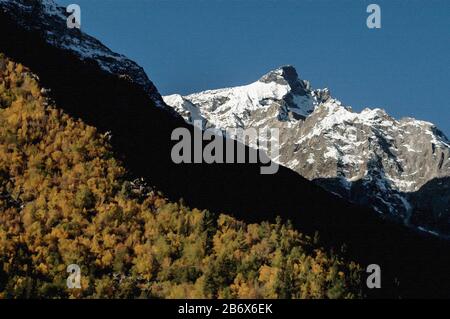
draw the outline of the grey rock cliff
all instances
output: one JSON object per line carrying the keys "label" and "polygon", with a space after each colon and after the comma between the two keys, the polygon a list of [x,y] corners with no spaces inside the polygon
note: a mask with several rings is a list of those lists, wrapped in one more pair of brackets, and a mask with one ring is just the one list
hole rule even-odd
{"label": "grey rock cliff", "polygon": [[396,120],[381,109],[366,109],[358,114],[332,97],[328,89],[313,90],[308,81],[299,79],[295,70],[291,65],[270,72],[254,83],[239,87],[207,91],[186,96],[174,95],[164,97],[165,101],[189,122],[196,120],[203,121],[205,127],[215,127],[229,132],[229,137],[233,137],[233,128],[255,128],[261,131],[275,127],[280,129],[280,156],[271,159],[290,168],[328,190],[354,202],[374,208],[379,213],[425,231],[447,235],[450,228],[450,188],[449,184],[450,168],[450,142],[442,132],[431,123],[408,118]]}

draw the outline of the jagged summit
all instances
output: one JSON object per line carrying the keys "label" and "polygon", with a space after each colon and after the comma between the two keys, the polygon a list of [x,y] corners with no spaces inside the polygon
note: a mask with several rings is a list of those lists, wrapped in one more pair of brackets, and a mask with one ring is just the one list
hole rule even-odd
{"label": "jagged summit", "polygon": [[269,72],[260,78],[259,82],[267,83],[274,82],[281,85],[289,85],[292,92],[301,95],[306,95],[310,89],[310,85],[308,81],[300,80],[297,72],[295,68],[291,65],[287,65],[276,69]]}
{"label": "jagged summit", "polygon": [[300,78],[295,67],[291,65],[286,65],[278,68],[269,72],[260,78],[259,81],[265,83],[269,83],[273,82],[282,85],[289,86],[290,90],[290,93],[294,95],[305,96],[309,94],[317,97],[320,102],[326,101],[330,96],[329,89],[315,90],[313,91],[311,88],[310,82],[306,80]]}
{"label": "jagged summit", "polygon": [[[450,144],[446,136],[431,123],[408,118],[397,120],[380,108],[371,109],[367,108],[358,113],[331,96],[329,89],[313,89],[308,81],[300,79],[294,66],[283,66],[269,72],[253,83],[245,86],[206,91],[185,96],[175,95],[164,97],[165,101],[189,122],[198,119],[211,126],[230,132],[237,127],[264,130],[275,127],[280,129],[280,155],[272,160],[290,168],[328,190],[354,202],[371,207],[384,215],[399,219],[408,224],[413,224],[426,231],[450,234],[450,190],[443,190],[439,180],[450,176]],[[421,190],[426,185],[427,197],[432,196],[431,204],[423,206]],[[433,195],[433,188],[440,190]]]}
{"label": "jagged summit", "polygon": [[[283,66],[265,74],[258,80],[250,84],[236,87],[205,91],[200,93],[183,96],[176,94],[164,97],[165,102],[172,107],[190,123],[196,120],[203,121],[205,127],[209,126],[233,128],[244,128],[253,126],[255,121],[263,121],[276,117],[279,121],[289,122],[293,118],[303,120],[314,111],[315,107],[329,99],[330,95],[328,90],[312,90],[309,82],[298,78],[297,72],[293,66]],[[198,105],[203,106],[198,109]]]}

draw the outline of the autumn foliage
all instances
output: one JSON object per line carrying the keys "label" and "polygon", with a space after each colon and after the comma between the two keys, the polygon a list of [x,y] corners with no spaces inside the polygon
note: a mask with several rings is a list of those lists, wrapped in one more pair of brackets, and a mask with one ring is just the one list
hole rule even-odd
{"label": "autumn foliage", "polygon": [[[0,55],[0,298],[271,298],[349,298],[360,297],[360,267],[320,248],[313,240],[299,233],[288,223],[283,223],[279,220],[275,223],[247,224],[226,215],[218,215],[170,202],[154,190],[126,178],[126,171],[114,157],[107,137],[81,121],[72,118],[53,106],[39,86],[37,79],[28,69]],[[66,267],[70,264],[79,264],[82,270],[81,289],[68,289]]]}

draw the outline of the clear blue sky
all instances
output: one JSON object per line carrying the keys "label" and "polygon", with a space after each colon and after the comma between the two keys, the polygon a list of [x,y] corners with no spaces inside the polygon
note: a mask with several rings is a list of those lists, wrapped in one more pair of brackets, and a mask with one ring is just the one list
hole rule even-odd
{"label": "clear blue sky", "polygon": [[[56,0],[61,4],[78,3],[82,10],[82,29],[100,40],[113,50],[126,55],[141,65],[163,95],[175,93],[185,94],[208,89],[240,85],[255,81],[264,73],[281,65],[290,64],[295,66],[301,78],[310,80],[314,88],[329,87],[335,97],[359,111],[366,106],[384,108],[395,117],[410,116],[433,122],[450,137],[450,0],[399,0],[379,1],[349,0],[345,1],[329,0],[69,0]],[[366,8],[371,2],[381,5],[382,29],[370,30],[366,27]]]}

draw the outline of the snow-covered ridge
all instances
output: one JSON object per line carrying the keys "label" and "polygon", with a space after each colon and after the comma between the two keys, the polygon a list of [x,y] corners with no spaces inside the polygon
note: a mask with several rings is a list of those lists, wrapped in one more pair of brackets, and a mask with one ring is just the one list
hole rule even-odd
{"label": "snow-covered ridge", "polygon": [[52,0],[0,0],[0,9],[10,15],[19,25],[28,30],[38,31],[49,44],[56,47],[74,54],[81,60],[92,60],[96,62],[100,68],[107,72],[128,80],[142,87],[157,106],[166,107],[159,93],[142,68],[125,56],[112,51],[96,39],[77,29],[71,29],[67,28],[66,20],[68,16],[66,12],[65,8],[59,6]]}
{"label": "snow-covered ridge", "polygon": [[[280,164],[290,168],[307,178],[315,181],[325,188],[350,200],[361,204],[370,206],[382,214],[387,214],[401,219],[408,223],[415,223],[424,216],[416,217],[416,196],[424,186],[435,180],[450,177],[450,143],[443,133],[431,123],[408,118],[398,120],[390,116],[380,108],[371,109],[367,108],[358,113],[331,96],[328,89],[318,90],[312,89],[308,81],[299,79],[296,70],[290,65],[269,72],[259,80],[251,84],[237,87],[206,91],[186,96],[174,95],[163,97],[166,103],[171,106],[190,123],[195,120],[202,120],[205,127],[215,127],[230,132],[237,127],[264,130],[275,127],[280,129],[280,156],[272,159]],[[429,206],[429,215],[450,216],[450,193],[444,196],[440,195],[434,200],[443,204]],[[432,230],[432,226],[420,225],[424,229]]]}
{"label": "snow-covered ridge", "polygon": [[[417,120],[412,118],[405,118],[397,120],[387,114],[385,110],[378,108],[371,109],[367,107],[359,113],[352,111],[350,107],[343,106],[339,100],[331,99],[321,105],[326,111],[326,115],[319,119],[310,132],[303,136],[299,143],[315,136],[321,135],[326,131],[330,131],[338,126],[348,125],[350,123],[354,124],[369,125],[378,129],[379,132],[384,133],[389,130],[398,131],[395,133],[409,134],[408,128],[411,127],[417,128],[430,137],[431,141],[437,147],[446,148],[450,147],[449,142],[445,135],[437,129],[434,124],[426,121]],[[413,149],[412,145],[405,144],[402,146]],[[388,139],[392,138],[388,133],[384,135]],[[340,139],[339,134],[333,138]]]}
{"label": "snow-covered ridge", "polygon": [[280,121],[289,121],[288,114],[297,118],[306,118],[322,100],[326,95],[321,92],[311,90],[308,82],[299,80],[295,69],[290,66],[284,66],[270,72],[257,81],[250,84],[237,87],[206,91],[190,95],[184,97],[176,94],[163,97],[166,103],[170,105],[190,123],[196,120],[201,120],[210,125],[220,128],[227,128],[248,127],[254,119],[249,113],[262,113],[269,112],[274,103],[282,107],[278,115]]}

